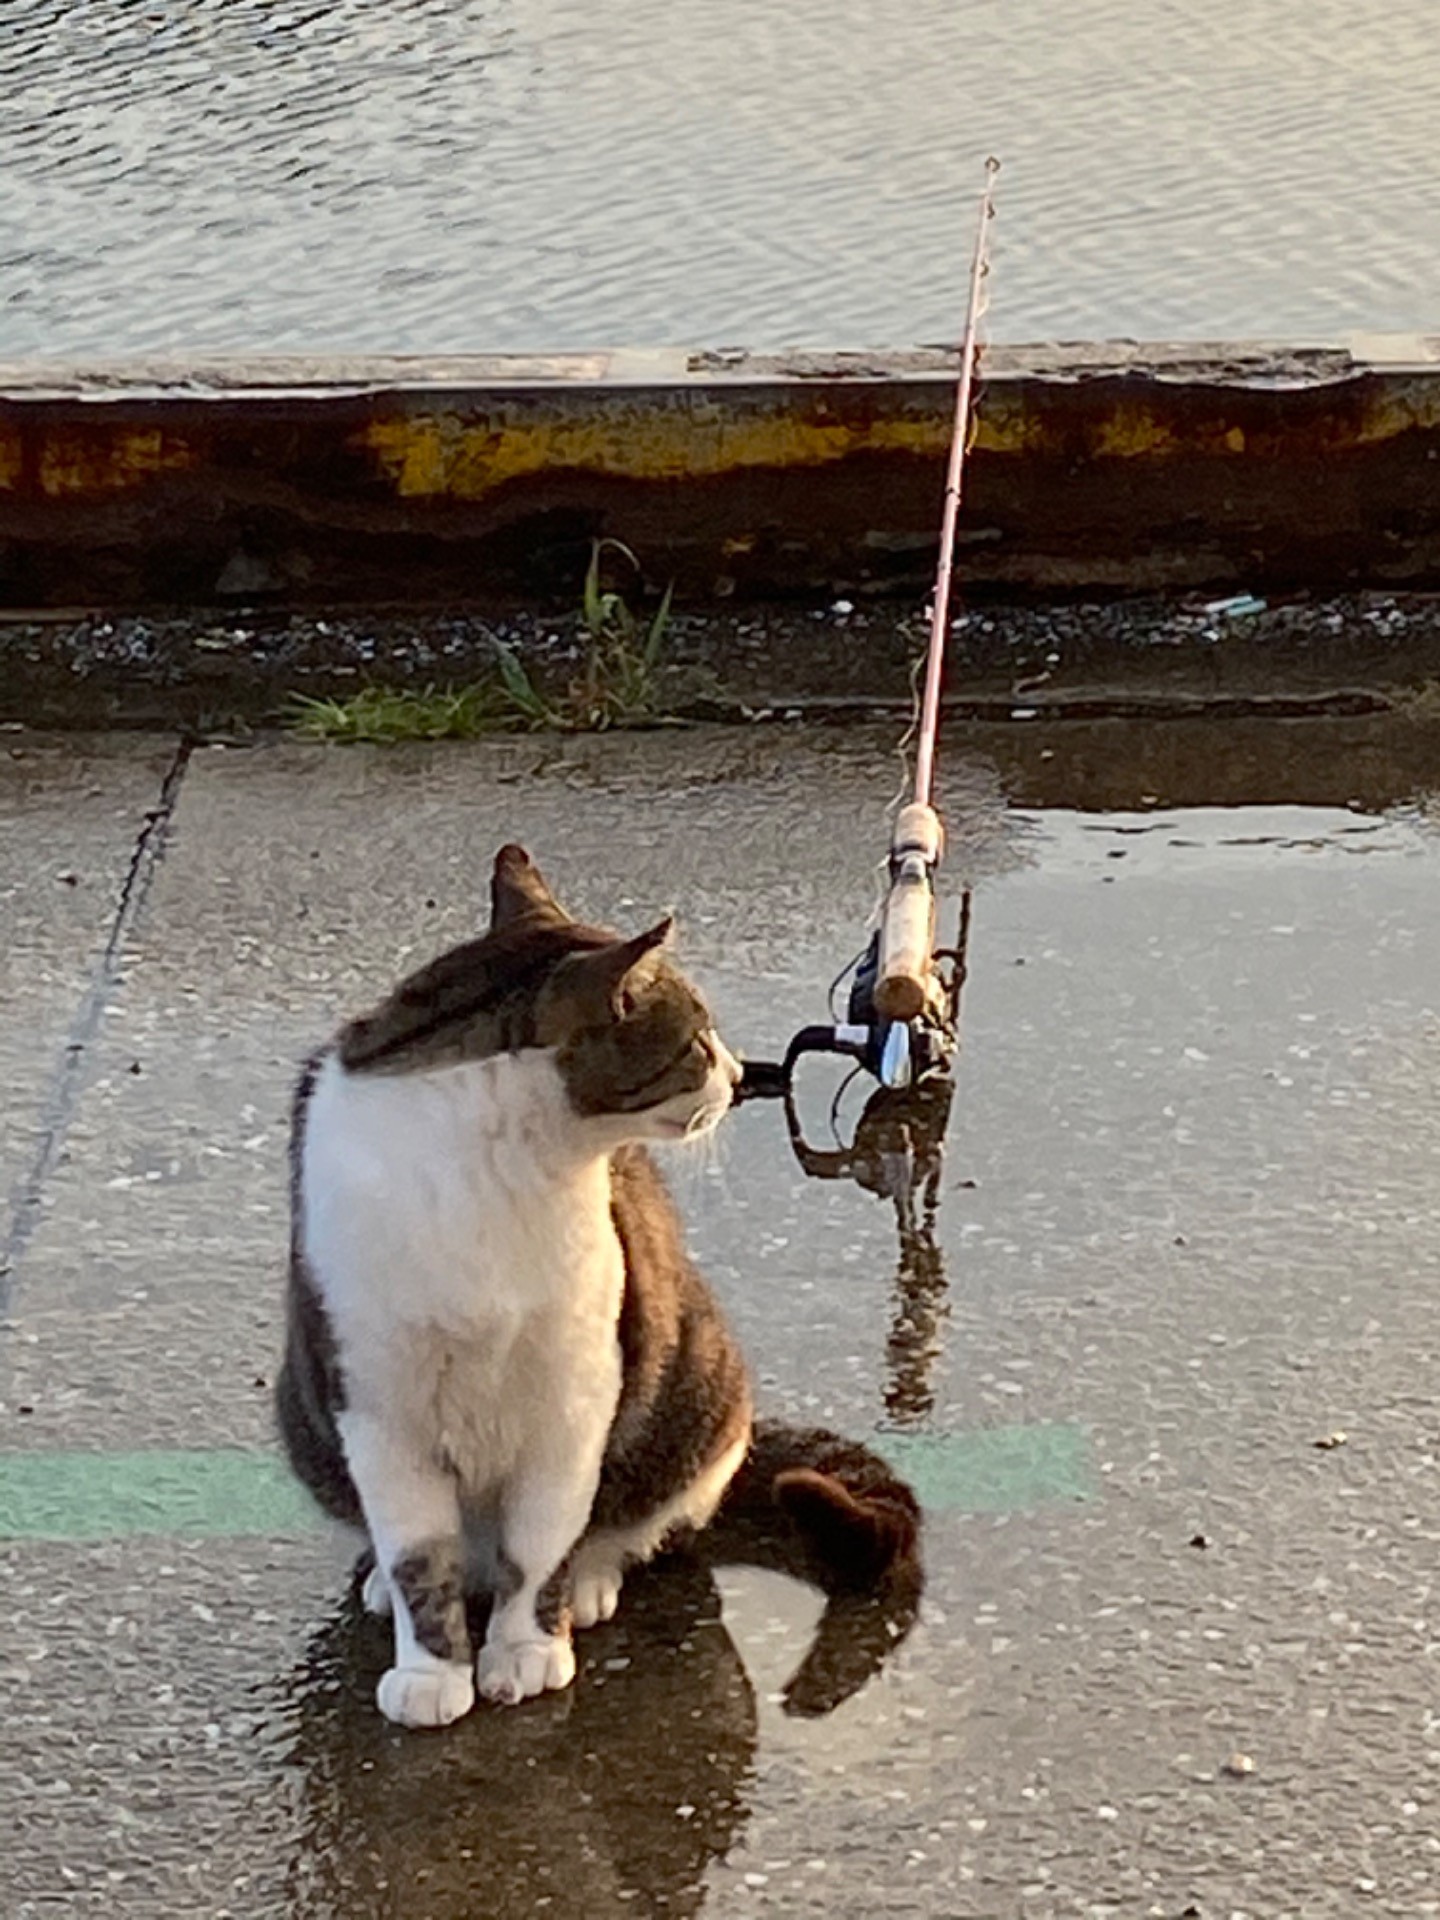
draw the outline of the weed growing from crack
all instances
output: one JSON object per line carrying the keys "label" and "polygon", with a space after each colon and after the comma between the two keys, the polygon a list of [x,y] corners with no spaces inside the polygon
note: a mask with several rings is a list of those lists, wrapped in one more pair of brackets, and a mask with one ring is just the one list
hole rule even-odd
{"label": "weed growing from crack", "polygon": [[285,705],[284,720],[289,729],[303,737],[321,741],[392,744],[409,741],[479,737],[512,726],[497,684],[477,684],[456,689],[428,687],[422,689],[369,686],[344,699],[292,695]]}
{"label": "weed growing from crack", "polygon": [[622,555],[639,572],[639,563],[631,550],[618,540],[594,540],[582,594],[582,619],[588,638],[582,673],[567,690],[571,724],[589,731],[656,723],[664,718],[660,689],[663,645],[670,618],[673,582],[667,588],[656,612],[643,630],[622,594],[601,587],[602,556],[607,547]]}
{"label": "weed growing from crack", "polygon": [[624,557],[638,573],[639,563],[631,550],[616,539],[596,539],[583,585],[580,619],[585,641],[577,669],[562,691],[548,692],[509,643],[495,639],[496,678],[458,688],[389,688],[371,685],[344,699],[292,695],[285,706],[285,722],[292,731],[312,740],[390,744],[406,741],[470,738],[502,731],[591,731],[678,724],[664,704],[664,643],[670,620],[673,584],[667,588],[654,615],[643,627],[621,593],[602,587],[602,558],[608,549]]}

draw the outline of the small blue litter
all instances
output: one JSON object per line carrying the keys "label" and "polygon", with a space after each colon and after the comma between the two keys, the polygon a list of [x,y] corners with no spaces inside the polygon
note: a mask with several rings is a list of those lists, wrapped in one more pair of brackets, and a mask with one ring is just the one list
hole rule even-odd
{"label": "small blue litter", "polygon": [[1268,604],[1265,599],[1246,593],[1217,600],[1206,604],[1204,611],[1207,616],[1224,618],[1250,616],[1264,612]]}

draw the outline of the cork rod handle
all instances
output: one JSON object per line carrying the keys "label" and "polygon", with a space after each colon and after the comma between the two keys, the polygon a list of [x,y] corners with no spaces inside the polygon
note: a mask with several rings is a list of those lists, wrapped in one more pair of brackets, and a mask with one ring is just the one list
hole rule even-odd
{"label": "cork rod handle", "polygon": [[921,1016],[929,1002],[935,923],[933,872],[941,851],[943,836],[938,817],[930,806],[916,802],[903,808],[897,819],[891,847],[889,890],[882,910],[875,1004],[882,1019],[907,1022]]}

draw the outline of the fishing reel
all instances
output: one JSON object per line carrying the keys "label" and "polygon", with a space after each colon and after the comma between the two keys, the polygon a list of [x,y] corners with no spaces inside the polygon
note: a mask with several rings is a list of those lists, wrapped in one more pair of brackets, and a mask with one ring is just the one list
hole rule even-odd
{"label": "fishing reel", "polygon": [[[959,934],[955,947],[935,950],[925,971],[921,1012],[911,1019],[886,1019],[877,1006],[875,989],[882,976],[883,928],[877,931],[853,969],[844,1020],[803,1027],[794,1035],[780,1061],[746,1060],[735,1103],[764,1099],[781,1100],[793,1153],[806,1174],[819,1178],[846,1178],[909,1209],[911,1193],[926,1183],[939,1151],[953,1091],[952,1064],[958,1046],[960,999],[965,980],[971,905],[968,890],[962,897]],[[816,1146],[805,1135],[797,1097],[797,1068],[813,1054],[846,1058],[878,1083],[847,1145],[837,1134],[832,1146]],[[832,1110],[832,1131],[839,1103],[838,1095]]]}

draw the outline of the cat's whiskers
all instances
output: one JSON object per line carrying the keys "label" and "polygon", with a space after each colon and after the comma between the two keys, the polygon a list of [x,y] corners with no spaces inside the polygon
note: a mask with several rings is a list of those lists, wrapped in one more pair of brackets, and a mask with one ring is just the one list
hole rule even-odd
{"label": "cat's whiskers", "polygon": [[714,1121],[688,1133],[676,1143],[678,1151],[667,1159],[668,1164],[675,1167],[679,1178],[687,1185],[704,1180],[717,1170],[723,1170],[728,1160],[728,1142],[722,1138],[726,1131],[726,1121],[731,1110],[727,1106]]}

